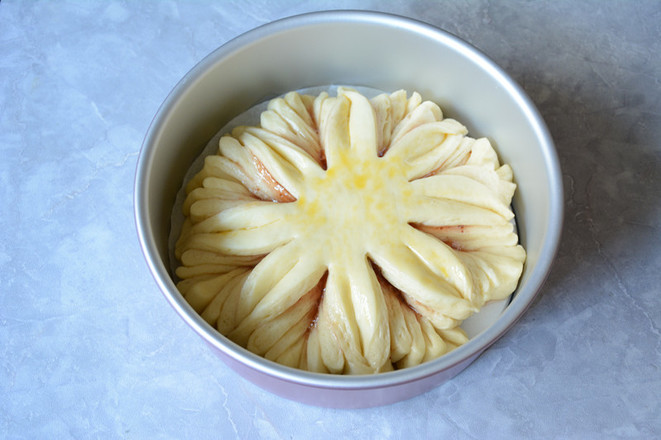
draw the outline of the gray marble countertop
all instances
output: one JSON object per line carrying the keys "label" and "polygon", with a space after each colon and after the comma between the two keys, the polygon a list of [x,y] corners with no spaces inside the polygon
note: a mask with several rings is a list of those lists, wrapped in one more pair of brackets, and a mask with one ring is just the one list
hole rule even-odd
{"label": "gray marble countertop", "polygon": [[[660,1],[444,1],[275,1],[27,2],[7,0],[0,2],[0,222],[0,439],[137,438],[396,439],[417,433],[416,438],[659,438],[661,434],[661,5]],[[363,410],[333,410],[307,406],[279,398],[240,378],[217,358],[166,303],[145,265],[134,230],[132,193],[135,166],[144,135],[158,107],[178,80],[209,52],[243,32],[275,19],[317,9],[375,9],[423,20],[457,35],[481,49],[520,83],[540,109],[558,146],[565,183],[566,213],[563,240],[556,263],[536,303],[520,322],[458,377],[423,395],[394,405]]]}

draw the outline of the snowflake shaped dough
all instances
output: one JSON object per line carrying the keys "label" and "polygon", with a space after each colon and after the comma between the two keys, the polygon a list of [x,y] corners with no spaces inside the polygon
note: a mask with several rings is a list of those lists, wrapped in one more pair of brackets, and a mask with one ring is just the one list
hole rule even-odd
{"label": "snowflake shaped dough", "polygon": [[260,355],[286,365],[318,372],[355,374],[378,372],[413,366],[446,353],[468,340],[458,325],[488,301],[507,297],[515,289],[526,256],[512,225],[511,199],[515,190],[510,166],[500,164],[488,140],[467,138],[467,129],[454,119],[444,119],[439,106],[403,91],[368,99],[356,91],[340,88],[336,97],[299,95],[293,92],[270,102],[267,111],[262,114],[260,127],[240,127],[220,139],[218,154],[207,157],[202,171],[189,182],[183,208],[186,219],[175,252],[182,265],[177,270],[179,290],[202,317],[235,342]]}

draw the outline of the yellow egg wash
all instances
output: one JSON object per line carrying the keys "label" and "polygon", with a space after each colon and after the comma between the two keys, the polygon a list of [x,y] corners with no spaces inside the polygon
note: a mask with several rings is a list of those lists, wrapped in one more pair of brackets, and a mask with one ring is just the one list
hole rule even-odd
{"label": "yellow egg wash", "polygon": [[[328,256],[331,261],[341,254],[354,253],[364,255],[368,249],[367,243],[378,241],[382,242],[396,239],[402,226],[406,224],[406,198],[410,198],[411,192],[401,164],[388,161],[376,155],[372,158],[358,159],[352,157],[350,149],[337,153],[338,160],[321,176],[309,179],[304,193],[296,202],[300,208],[300,212],[297,216],[297,229],[301,234],[319,242],[323,242],[326,249],[333,250]],[[343,237],[338,241],[338,235]]]}

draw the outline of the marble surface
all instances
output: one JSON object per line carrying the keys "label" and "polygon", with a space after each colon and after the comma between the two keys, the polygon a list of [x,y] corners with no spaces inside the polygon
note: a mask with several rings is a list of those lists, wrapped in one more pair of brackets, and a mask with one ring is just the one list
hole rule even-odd
{"label": "marble surface", "polygon": [[[0,4],[0,234],[0,439],[134,438],[397,439],[415,432],[422,438],[656,438],[661,437],[661,16],[659,1],[614,2],[590,1],[276,1],[28,2],[4,0]],[[277,18],[314,10],[338,8],[381,10],[420,19],[451,32],[478,47],[511,74],[536,102],[557,143],[565,182],[566,214],[563,240],[556,263],[538,299],[521,322],[458,377],[419,397],[386,407],[347,411],[310,407],[278,398],[241,379],[217,359],[166,303],[148,271],[138,245],[133,220],[133,177],[142,139],[157,108],[180,77],[209,52],[240,33]]]}

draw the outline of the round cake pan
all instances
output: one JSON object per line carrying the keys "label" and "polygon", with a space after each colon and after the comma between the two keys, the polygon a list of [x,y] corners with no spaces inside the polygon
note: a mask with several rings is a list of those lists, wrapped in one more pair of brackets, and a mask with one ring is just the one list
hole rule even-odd
{"label": "round cake pan", "polygon": [[[149,268],[166,299],[191,328],[205,340],[224,362],[245,378],[281,396],[313,405],[348,408],[382,405],[406,399],[427,391],[456,375],[506,332],[529,307],[549,272],[560,238],[563,214],[563,194],[560,167],[551,136],[532,102],[512,79],[486,56],[459,38],[429,25],[403,17],[364,11],[331,11],[300,15],[273,22],[250,31],[228,42],[203,59],[178,83],[159,109],[146,135],[137,166],[135,185],[135,216],[139,240]],[[232,118],[258,103],[289,91],[324,85],[343,85],[373,88],[390,92],[400,89],[417,92],[440,105],[445,115],[459,120],[467,126],[472,137],[486,136],[491,140],[502,162],[511,164],[518,187],[513,202],[520,239],[527,252],[527,259],[519,285],[509,304],[493,324],[459,348],[437,359],[412,368],[372,375],[344,376],[311,373],[278,365],[253,354],[230,341],[201,319],[178,292],[170,270],[168,244],[171,214],[176,195],[191,164],[212,137]]]}

